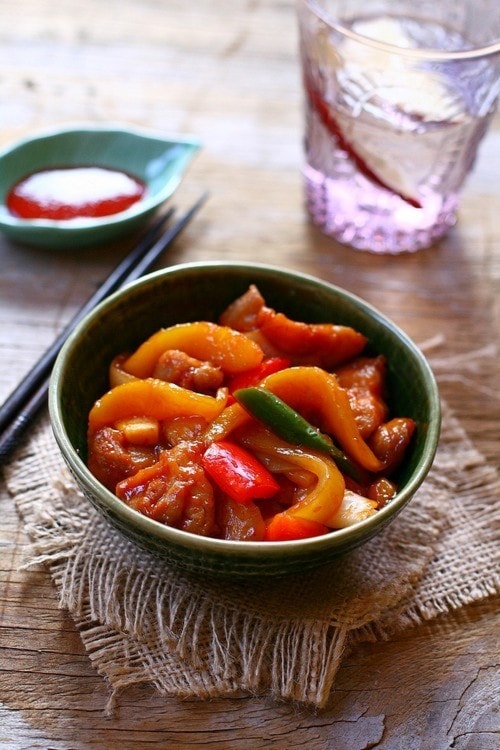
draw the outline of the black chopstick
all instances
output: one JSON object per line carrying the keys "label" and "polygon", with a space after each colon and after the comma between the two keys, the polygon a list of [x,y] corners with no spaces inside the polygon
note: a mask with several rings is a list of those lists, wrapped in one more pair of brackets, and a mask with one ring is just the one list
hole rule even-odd
{"label": "black chopstick", "polygon": [[62,345],[70,332],[83,317],[111,292],[117,289],[129,272],[130,268],[134,267],[151,245],[160,235],[166,222],[172,217],[175,210],[171,208],[160,217],[148,230],[140,242],[118,265],[109,275],[103,283],[75,315],[70,322],[50,346],[15,390],[11,393],[0,407],[0,435],[9,426],[19,411],[44,379],[52,366]]}
{"label": "black chopstick", "polygon": [[105,281],[77,313],[16,389],[11,394],[0,408],[0,464],[3,464],[20,441],[25,429],[46,402],[51,370],[57,356],[67,337],[87,313],[114,291],[127,284],[138,279],[149,271],[156,261],[193,217],[209,196],[205,192],[177,221],[168,227],[164,234],[154,241],[165,224],[174,213],[172,208],[152,226],[143,239],[110,274]]}

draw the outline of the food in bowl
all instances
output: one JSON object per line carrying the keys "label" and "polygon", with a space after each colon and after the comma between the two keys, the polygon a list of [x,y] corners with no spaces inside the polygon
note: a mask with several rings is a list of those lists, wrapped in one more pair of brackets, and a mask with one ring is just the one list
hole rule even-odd
{"label": "food in bowl", "polygon": [[197,535],[230,541],[281,542],[327,535],[372,517],[396,495],[398,488],[394,474],[404,461],[417,425],[412,417],[390,412],[387,356],[366,351],[368,338],[352,326],[325,322],[309,323],[297,320],[269,306],[255,283],[224,308],[216,322],[205,320],[175,324],[155,331],[132,352],[117,352],[109,367],[109,390],[94,402],[88,417],[88,466],[94,477],[129,507],[158,523]]}
{"label": "food in bowl", "polygon": [[[86,316],[68,338],[55,363],[49,391],[49,409],[54,436],[82,494],[82,502],[89,502],[106,523],[111,524],[130,541],[157,557],[159,562],[194,574],[197,578],[221,576],[237,580],[296,574],[327,564],[378,535],[403,512],[425,479],[433,463],[440,433],[440,403],[438,389],[430,367],[419,349],[398,326],[365,301],[346,290],[310,275],[259,263],[215,261],[179,264],[153,273],[113,294]],[[256,284],[268,305],[293,319],[311,323],[335,323],[350,327],[364,335],[368,342],[364,351],[367,356],[384,355],[387,367],[386,383],[388,402],[392,414],[409,416],[415,421],[415,430],[400,467],[390,477],[399,486],[396,495],[367,519],[341,529],[314,537],[283,542],[236,541],[193,534],[155,521],[129,507],[93,475],[87,467],[88,417],[94,403],[109,390],[109,365],[119,352],[133,352],[159,328],[197,321],[218,321],[222,312],[236,299],[243,295],[252,283]]]}

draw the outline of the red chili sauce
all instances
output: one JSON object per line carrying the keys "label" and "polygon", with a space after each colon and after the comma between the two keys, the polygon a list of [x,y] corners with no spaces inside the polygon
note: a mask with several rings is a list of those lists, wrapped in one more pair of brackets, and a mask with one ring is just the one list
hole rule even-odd
{"label": "red chili sauce", "polygon": [[128,174],[110,169],[92,166],[79,166],[42,170],[29,175],[14,185],[8,194],[6,204],[9,211],[15,216],[28,219],[41,219],[66,220],[81,217],[102,217],[122,212],[141,199],[146,189],[145,184]]}

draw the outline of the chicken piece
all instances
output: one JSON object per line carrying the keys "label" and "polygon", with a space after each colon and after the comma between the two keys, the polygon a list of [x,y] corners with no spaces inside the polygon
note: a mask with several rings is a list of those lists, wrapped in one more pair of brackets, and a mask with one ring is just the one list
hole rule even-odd
{"label": "chicken piece", "polygon": [[365,336],[349,327],[330,323],[307,323],[291,319],[283,313],[279,313],[267,306],[263,297],[255,285],[251,285],[246,293],[233,302],[222,314],[219,320],[220,324],[229,326],[245,333],[261,347],[266,356],[285,356],[291,359],[292,365],[314,365],[330,369],[360,354],[368,341]]}
{"label": "chicken piece", "polygon": [[279,349],[282,354],[291,358],[293,365],[305,365],[318,366],[328,370],[348,361],[362,352],[367,342],[364,335],[350,327],[331,323],[307,323],[294,320],[265,306],[260,311],[257,322],[260,333],[275,347]]}
{"label": "chicken piece", "polygon": [[397,417],[379,426],[368,441],[371,448],[375,455],[384,463],[384,471],[389,473],[395,470],[401,463],[405,455],[406,450],[411,440],[416,426],[414,421],[410,418]]}
{"label": "chicken piece", "polygon": [[153,377],[168,382],[173,383],[187,389],[201,393],[210,394],[214,392],[223,384],[224,374],[221,368],[213,365],[209,362],[199,360],[179,350],[173,349],[164,352],[159,359],[152,374]]}
{"label": "chicken piece", "polygon": [[355,417],[358,428],[363,438],[367,439],[379,425],[388,419],[389,411],[384,395],[387,366],[385,357],[381,355],[373,358],[359,357],[335,371],[339,383],[348,393],[350,405]]}
{"label": "chicken piece", "polygon": [[217,516],[221,537],[228,540],[251,541],[263,541],[265,530],[265,525],[261,511],[255,502],[242,503],[234,500],[227,496],[222,496],[218,502],[218,511]]}
{"label": "chicken piece", "polygon": [[240,332],[247,332],[257,328],[257,319],[261,310],[265,305],[264,299],[255,285],[251,285],[247,291],[228,306],[219,319],[219,325],[228,326]]}
{"label": "chicken piece", "polygon": [[109,489],[114,492],[118,482],[153,464],[157,459],[157,454],[155,448],[150,446],[140,446],[129,444],[123,432],[113,427],[105,427],[89,435],[88,446],[88,467],[97,479]]}
{"label": "chicken piece", "polygon": [[170,446],[176,445],[182,442],[189,442],[194,441],[199,438],[206,429],[208,425],[207,421],[201,417],[196,415],[177,417],[165,421],[162,426],[163,433],[166,444]]}
{"label": "chicken piece", "polygon": [[383,507],[394,497],[397,492],[397,485],[389,479],[383,477],[374,481],[368,488],[368,497],[377,503],[377,509]]}
{"label": "chicken piece", "polygon": [[200,535],[206,536],[214,534],[215,505],[212,486],[205,474],[201,465],[201,447],[195,443],[181,443],[171,449],[163,451],[158,461],[152,466],[118,483],[116,490],[116,495],[132,508],[153,519],[169,526]]}

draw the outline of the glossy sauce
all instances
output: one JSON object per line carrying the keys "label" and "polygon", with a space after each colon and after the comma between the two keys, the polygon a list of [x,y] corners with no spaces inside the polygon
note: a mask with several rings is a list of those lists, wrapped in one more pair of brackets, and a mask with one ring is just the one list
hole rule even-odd
{"label": "glossy sauce", "polygon": [[83,166],[42,170],[29,175],[15,185],[8,194],[6,203],[9,211],[15,216],[28,219],[42,219],[65,220],[83,217],[102,217],[122,212],[141,199],[145,192],[145,184],[124,172],[93,166],[89,167]]}

